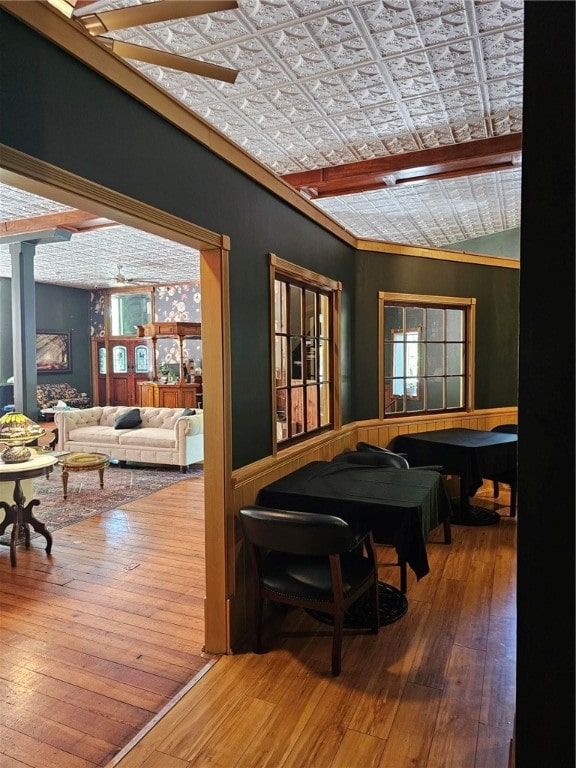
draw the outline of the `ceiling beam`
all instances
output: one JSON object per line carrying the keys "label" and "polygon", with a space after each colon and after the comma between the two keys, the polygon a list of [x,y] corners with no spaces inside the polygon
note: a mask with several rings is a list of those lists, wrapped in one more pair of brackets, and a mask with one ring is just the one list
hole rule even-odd
{"label": "ceiling beam", "polygon": [[408,153],[402,153],[380,158],[284,175],[283,179],[307,197],[312,198],[330,197],[369,191],[401,184],[451,178],[513,168],[521,165],[522,133],[518,132],[493,138],[456,144]]}
{"label": "ceiling beam", "polygon": [[18,235],[50,229],[64,229],[73,233],[90,231],[104,227],[117,225],[117,222],[104,218],[95,216],[94,214],[79,210],[72,210],[8,221],[0,221],[0,235]]}

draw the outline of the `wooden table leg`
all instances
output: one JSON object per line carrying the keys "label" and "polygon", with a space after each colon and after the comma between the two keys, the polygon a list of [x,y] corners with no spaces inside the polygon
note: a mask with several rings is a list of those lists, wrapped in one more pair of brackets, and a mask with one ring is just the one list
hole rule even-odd
{"label": "wooden table leg", "polygon": [[63,495],[64,500],[68,499],[67,498],[68,475],[68,471],[66,467],[64,466],[63,466],[62,473]]}
{"label": "wooden table leg", "polygon": [[100,481],[100,488],[103,489],[104,487],[104,471],[105,467],[104,466],[98,468],[99,477]]}

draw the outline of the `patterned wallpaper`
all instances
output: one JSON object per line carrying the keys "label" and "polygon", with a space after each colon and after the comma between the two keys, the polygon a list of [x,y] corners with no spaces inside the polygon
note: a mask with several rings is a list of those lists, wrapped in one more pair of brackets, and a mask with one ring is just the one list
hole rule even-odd
{"label": "patterned wallpaper", "polygon": [[[154,287],[153,292],[155,312],[154,321],[159,322],[169,321],[192,322],[201,322],[201,292],[199,283],[186,283],[174,285]],[[90,291],[90,313],[91,337],[105,337],[105,299],[106,293],[102,291]],[[157,365],[163,362],[170,363],[179,363],[179,344],[173,340],[168,338],[157,340]],[[202,344],[200,339],[184,339],[184,358],[188,361],[194,361],[194,368],[202,368]]]}

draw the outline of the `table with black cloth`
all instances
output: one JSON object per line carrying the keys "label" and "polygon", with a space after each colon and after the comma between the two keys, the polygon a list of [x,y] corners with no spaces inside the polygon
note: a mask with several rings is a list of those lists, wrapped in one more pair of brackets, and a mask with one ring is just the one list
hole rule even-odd
{"label": "table with black cloth", "polygon": [[472,506],[469,500],[483,484],[483,478],[492,476],[497,473],[515,471],[517,459],[517,435],[513,434],[462,428],[449,428],[445,429],[399,435],[394,439],[393,446],[394,450],[405,454],[411,466],[434,463],[442,466],[445,474],[459,475],[460,481],[460,508],[455,507],[452,522],[464,525],[480,525],[498,522],[500,516],[494,511]]}
{"label": "table with black cloth", "polygon": [[262,488],[256,502],[262,506],[335,515],[351,523],[367,524],[372,530],[376,541],[393,545],[401,561],[405,561],[415,573],[418,580],[430,572],[426,548],[427,534],[451,515],[451,508],[440,473],[428,470],[387,468],[357,465],[344,465],[321,461],[315,461]]}

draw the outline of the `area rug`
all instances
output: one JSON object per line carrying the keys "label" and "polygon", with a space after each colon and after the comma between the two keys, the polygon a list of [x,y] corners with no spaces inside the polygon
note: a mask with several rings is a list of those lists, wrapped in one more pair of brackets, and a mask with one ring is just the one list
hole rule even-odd
{"label": "area rug", "polygon": [[[151,494],[175,483],[203,475],[202,467],[196,469],[192,468],[185,474],[180,471],[179,467],[169,468],[164,466],[140,465],[128,465],[124,467],[112,464],[104,470],[104,489],[99,488],[99,476],[97,471],[70,473],[68,480],[68,496],[64,501],[60,468],[56,467],[49,478],[41,477],[33,479],[34,498],[40,500],[40,505],[34,507],[33,516],[44,523],[49,531],[54,531],[93,516],[116,508],[120,508],[127,503]],[[0,539],[0,544],[10,545],[11,525]],[[37,535],[31,530],[31,536]]]}

